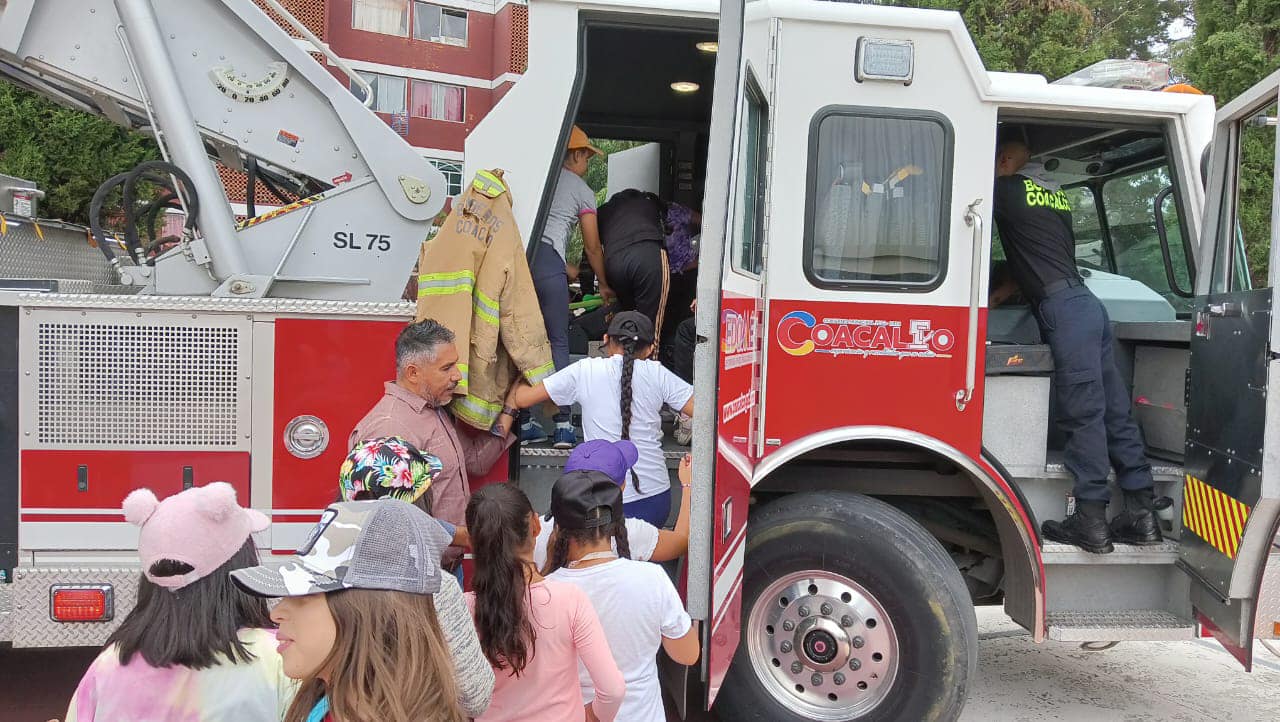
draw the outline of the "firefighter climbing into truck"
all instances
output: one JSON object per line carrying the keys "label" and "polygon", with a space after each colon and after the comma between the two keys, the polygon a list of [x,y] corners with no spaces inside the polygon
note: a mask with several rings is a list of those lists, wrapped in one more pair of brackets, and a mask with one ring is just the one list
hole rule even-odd
{"label": "firefighter climbing into truck", "polygon": [[[1255,641],[1277,636],[1280,564],[1274,561],[1280,485],[1270,384],[1280,374],[1272,296],[1279,268],[1254,288],[1237,228],[1239,148],[1274,134],[1279,75],[1215,109],[1212,97],[1166,91],[1168,69],[1138,61],[1107,61],[1062,79],[987,71],[957,13],[811,0],[529,0],[529,69],[465,140],[466,177],[498,168],[525,248],[543,236],[574,124],[590,137],[643,142],[609,158],[610,192],[634,188],[700,211],[688,552],[675,575],[702,648],[697,664],[660,669],[667,696],[681,713],[712,707],[729,720],[955,719],[962,709],[977,667],[976,605],[999,607],[1035,641],[1105,642],[1215,638],[1250,668]],[[444,179],[367,106],[370,88],[276,0],[235,0],[82,2],[11,0],[0,11],[0,73],[11,83],[156,137],[166,163],[116,181],[122,192],[148,182],[187,214],[180,238],[169,249],[149,239],[147,199],[134,192],[136,238],[5,211],[9,230],[0,236],[0,333],[17,341],[0,349],[0,612],[0,639],[20,648],[100,645],[137,601],[136,530],[118,513],[121,498],[143,482],[161,498],[221,480],[273,523],[254,538],[268,560],[301,548],[334,490],[295,481],[331,477],[347,454],[346,437],[395,371],[383,353],[415,311],[400,291],[445,196]],[[1097,298],[1150,471],[1160,542],[1092,554],[1039,531],[1082,505],[1073,443],[1056,424],[1064,385],[1077,380],[1028,302],[988,303],[991,269],[1007,259],[993,194],[998,127],[1019,127],[1040,185],[1058,187],[1071,207],[1071,278]],[[570,452],[531,443],[472,484],[512,479],[541,500]],[[237,221],[211,160],[301,197],[272,212]],[[673,470],[684,450],[664,447],[660,458]],[[570,329],[571,353],[592,352]],[[1118,500],[1125,484],[1107,477],[1106,488]]]}

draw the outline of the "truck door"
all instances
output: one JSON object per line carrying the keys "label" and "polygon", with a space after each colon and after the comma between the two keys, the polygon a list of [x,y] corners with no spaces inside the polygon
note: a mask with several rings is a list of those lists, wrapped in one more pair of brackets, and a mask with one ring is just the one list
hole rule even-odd
{"label": "truck door", "polygon": [[[1263,573],[1280,517],[1280,451],[1280,395],[1268,391],[1280,391],[1280,328],[1273,309],[1280,264],[1275,249],[1280,203],[1274,202],[1278,179],[1271,167],[1272,204],[1269,227],[1261,232],[1240,222],[1250,203],[1242,188],[1253,179],[1241,177],[1241,158],[1247,153],[1274,145],[1280,71],[1223,107],[1218,113],[1209,170],[1189,370],[1186,458],[1179,565],[1191,578],[1191,601],[1198,622],[1247,667],[1251,668],[1256,606]],[[1263,288],[1251,288],[1244,253],[1244,230],[1266,237],[1248,239],[1271,246],[1271,262]]]}
{"label": "truck door", "polygon": [[704,619],[702,677],[706,684],[708,709],[715,699],[738,647],[740,636],[741,589],[750,483],[758,451],[752,446],[759,396],[759,326],[761,311],[762,232],[760,228],[766,116],[757,83],[748,95],[746,76],[753,72],[743,37],[743,0],[723,0],[719,19],[718,48],[706,176],[696,322],[700,341],[695,356],[695,408],[693,526],[690,542],[688,596],[691,614]]}

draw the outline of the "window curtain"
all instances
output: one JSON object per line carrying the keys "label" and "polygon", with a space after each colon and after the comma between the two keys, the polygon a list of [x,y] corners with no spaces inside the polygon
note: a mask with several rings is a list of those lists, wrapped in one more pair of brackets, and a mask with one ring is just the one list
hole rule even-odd
{"label": "window curtain", "polygon": [[352,28],[385,34],[406,36],[408,31],[409,5],[408,0],[353,0],[353,17]]}
{"label": "window curtain", "polygon": [[819,130],[817,158],[817,202],[812,265],[819,276],[831,280],[873,280],[923,283],[937,276],[940,254],[940,215],[944,172],[945,133],[939,124],[926,120],[867,117],[832,116],[824,119]]}
{"label": "window curtain", "polygon": [[412,116],[459,122],[463,120],[464,92],[463,87],[414,80],[412,87]]}

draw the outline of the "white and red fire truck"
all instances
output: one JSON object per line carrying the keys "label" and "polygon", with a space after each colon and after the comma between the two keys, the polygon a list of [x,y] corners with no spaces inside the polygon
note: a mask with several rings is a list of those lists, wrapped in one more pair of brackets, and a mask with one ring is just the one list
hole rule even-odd
{"label": "white and red fire truck", "polygon": [[[1240,148],[1251,134],[1274,136],[1279,73],[1216,112],[1211,97],[1133,89],[1124,64],[1105,65],[1057,84],[1035,76],[987,72],[956,13],[805,0],[529,0],[529,70],[466,141],[467,169],[505,168],[524,237],[537,239],[572,123],[594,136],[656,143],[644,169],[662,195],[703,209],[698,288],[693,523],[684,581],[690,613],[703,622],[704,656],[696,668],[667,670],[667,688],[683,710],[713,704],[723,720],[955,719],[973,681],[977,650],[974,605],[999,605],[1037,641],[1177,640],[1212,634],[1249,668],[1254,642],[1280,633],[1274,540],[1280,513],[1280,452],[1270,394],[1280,334],[1271,312],[1277,264],[1252,288],[1237,222]],[[268,554],[289,554],[329,500],[346,435],[392,373],[389,343],[413,309],[398,299],[422,235],[444,199],[441,178],[308,52],[345,71],[345,63],[302,30],[292,39],[250,0],[9,0],[0,11],[0,72],[56,100],[156,134],[193,222],[171,250],[130,238],[122,246],[9,207],[0,249],[0,393],[0,637],[18,647],[99,644],[134,602],[136,534],[118,512],[125,492],[144,483],[161,495],[221,478],[275,522],[259,541]],[[1154,465],[1166,543],[1096,556],[1040,539],[1039,521],[1066,515],[1071,485],[1052,418],[1053,365],[1025,304],[987,308],[988,275],[1001,262],[990,224],[994,142],[1000,124],[1020,127],[1034,149],[1037,177],[1064,190],[1073,206],[1080,269],[1115,321],[1116,349]],[[208,159],[216,158],[308,197],[237,225]],[[521,453],[525,482],[558,461],[549,449]],[[289,27],[301,28],[277,1],[264,0]]]}

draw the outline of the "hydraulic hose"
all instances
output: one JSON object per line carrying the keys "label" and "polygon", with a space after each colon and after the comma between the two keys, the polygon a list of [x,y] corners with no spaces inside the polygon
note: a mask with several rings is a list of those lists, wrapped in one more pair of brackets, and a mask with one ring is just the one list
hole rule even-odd
{"label": "hydraulic hose", "polygon": [[[186,197],[187,203],[187,214],[184,229],[189,230],[194,229],[199,212],[199,200],[192,181],[186,172],[174,164],[164,161],[153,160],[142,162],[126,175],[122,195],[127,249],[136,263],[143,263],[146,259],[140,257],[139,250],[149,250],[141,248],[137,225],[137,210],[135,206],[136,187],[138,180],[144,180],[160,186],[174,195]],[[169,175],[174,177],[183,186],[184,193],[172,185]]]}
{"label": "hydraulic hose", "polygon": [[96,240],[99,248],[109,262],[114,266],[118,263],[117,256],[110,246],[110,242],[102,226],[101,219],[102,206],[108,194],[117,186],[121,185],[130,173],[124,172],[113,176],[98,187],[91,201],[89,213],[90,217],[90,232]]}

